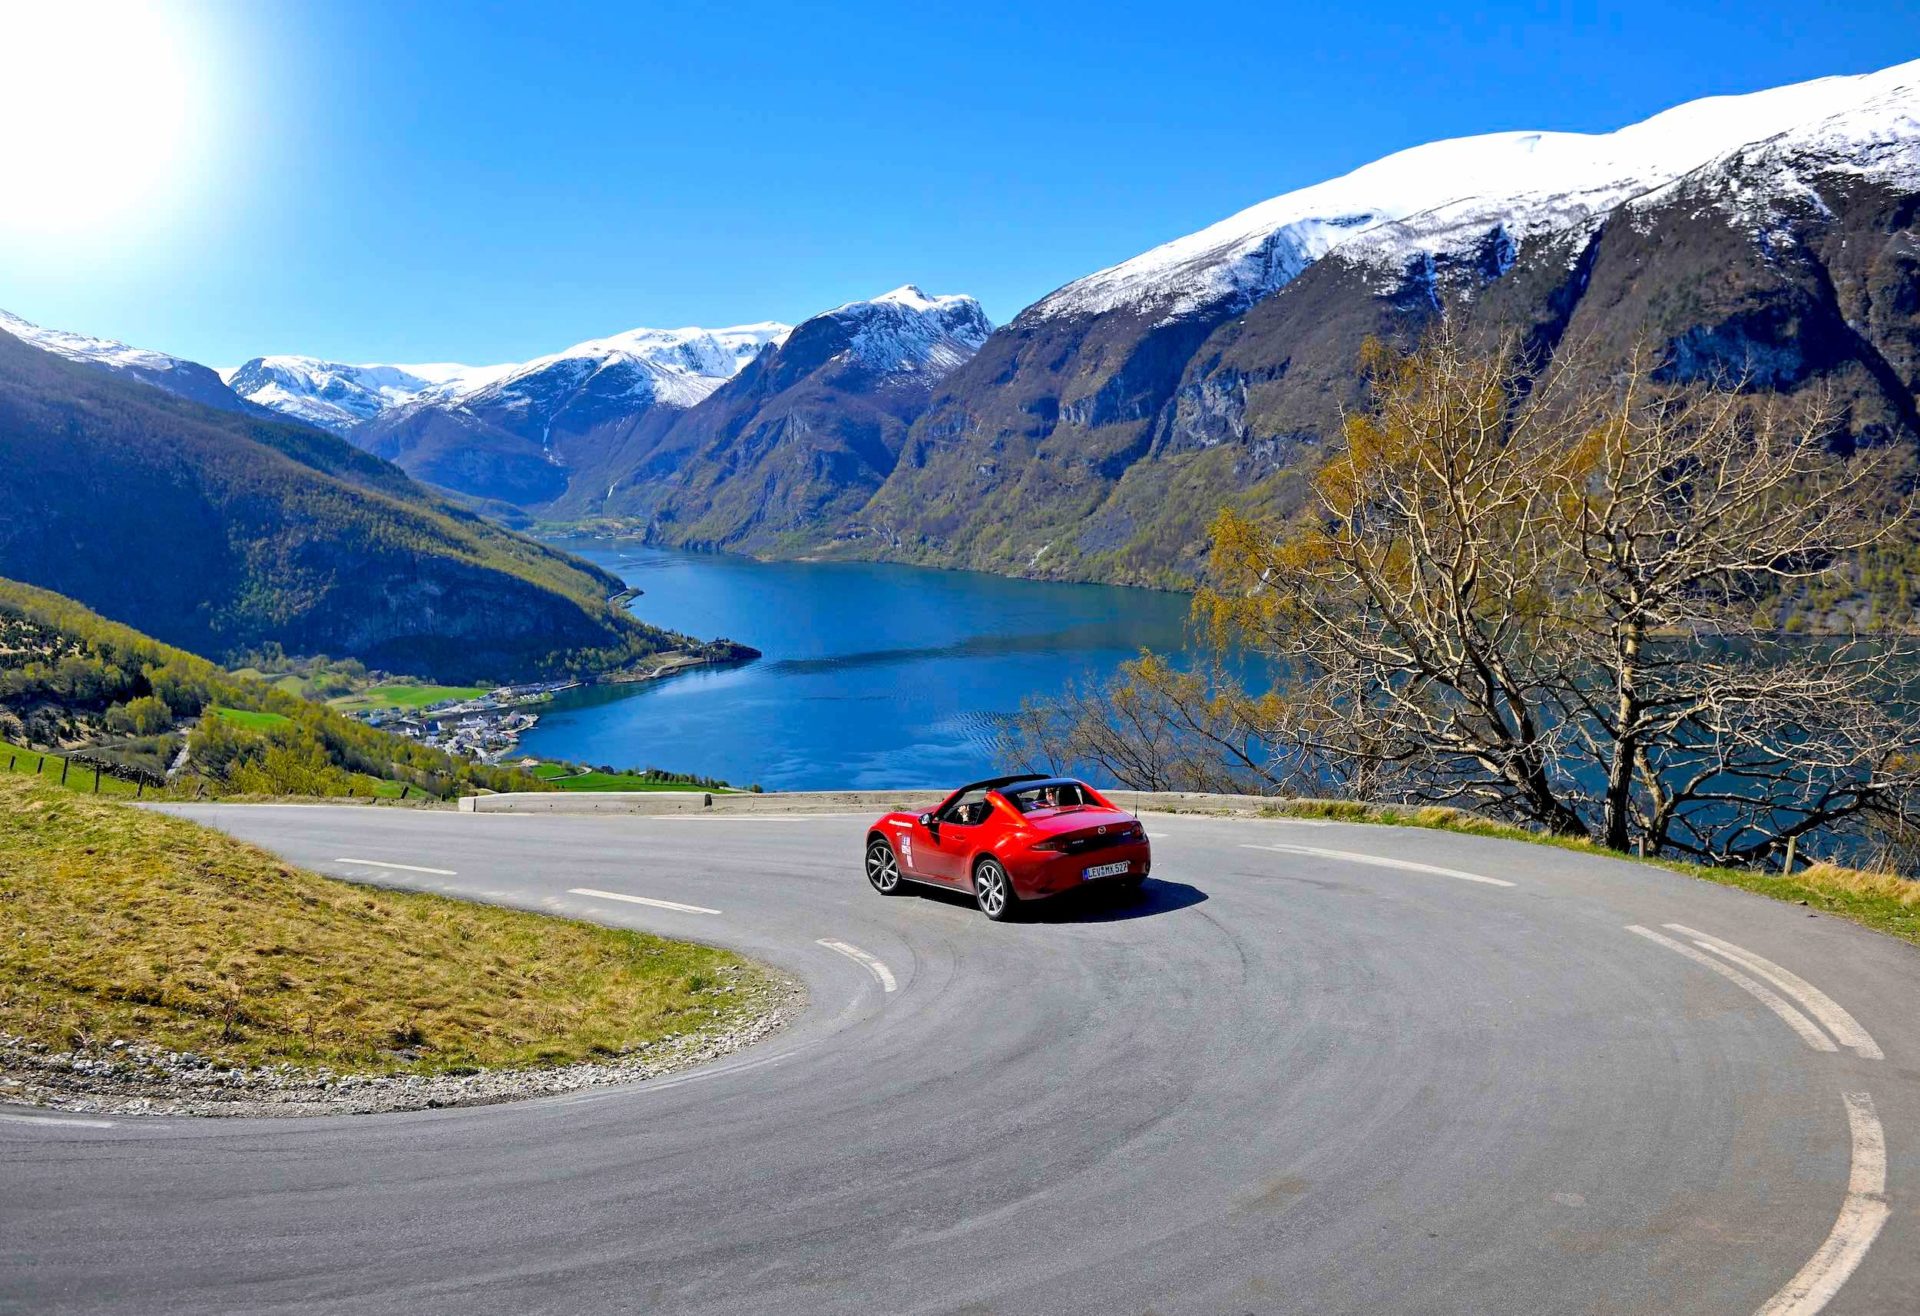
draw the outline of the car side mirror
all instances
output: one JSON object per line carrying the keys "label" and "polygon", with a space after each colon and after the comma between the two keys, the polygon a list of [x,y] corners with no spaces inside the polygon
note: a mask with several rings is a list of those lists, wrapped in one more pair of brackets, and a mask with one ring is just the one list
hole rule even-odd
{"label": "car side mirror", "polygon": [[924,826],[931,827],[935,824],[931,813],[922,813],[919,817],[918,822]]}

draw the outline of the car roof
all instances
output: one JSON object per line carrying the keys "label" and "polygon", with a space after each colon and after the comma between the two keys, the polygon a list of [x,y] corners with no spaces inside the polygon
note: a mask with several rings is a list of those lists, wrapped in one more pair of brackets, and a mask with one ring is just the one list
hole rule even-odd
{"label": "car roof", "polygon": [[1056,786],[1068,786],[1085,787],[1085,783],[1076,778],[1059,776],[1032,776],[1007,785],[1023,790]]}
{"label": "car roof", "polygon": [[950,798],[975,790],[999,790],[1005,787],[1021,783],[1034,783],[1061,780],[1045,774],[1028,773],[995,777],[972,782],[962,786],[950,794]]}

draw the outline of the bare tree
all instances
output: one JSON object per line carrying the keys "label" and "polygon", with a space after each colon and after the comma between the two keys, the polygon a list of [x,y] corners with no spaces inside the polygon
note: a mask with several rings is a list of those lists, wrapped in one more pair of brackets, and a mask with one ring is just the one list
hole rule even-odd
{"label": "bare tree", "polygon": [[1300,788],[1304,781],[1272,749],[1260,732],[1259,704],[1212,670],[1185,671],[1150,653],[1144,653],[1108,681],[1075,683],[1057,697],[1029,701],[999,734],[999,757],[1021,767],[1061,771],[1086,768],[1133,789],[1161,791],[1181,790],[1260,793]]}
{"label": "bare tree", "polygon": [[1817,640],[1786,638],[1757,605],[1844,572],[1909,518],[1911,501],[1893,494],[1892,453],[1832,453],[1835,419],[1820,400],[1657,383],[1644,359],[1612,378],[1577,360],[1535,380],[1509,350],[1476,351],[1444,324],[1413,354],[1369,348],[1370,405],[1346,419],[1344,448],[1317,473],[1309,515],[1279,527],[1222,512],[1197,613],[1218,650],[1244,646],[1272,661],[1284,676],[1263,700],[1213,689],[1210,707],[1238,724],[1204,738],[1250,746],[1244,766],[1269,780],[1310,778],[1357,795],[1470,805],[1578,837],[1726,863],[1760,860],[1785,840],[1871,820],[1911,828],[1920,784],[1920,732],[1908,689],[1915,653],[1900,637],[1843,630]]}

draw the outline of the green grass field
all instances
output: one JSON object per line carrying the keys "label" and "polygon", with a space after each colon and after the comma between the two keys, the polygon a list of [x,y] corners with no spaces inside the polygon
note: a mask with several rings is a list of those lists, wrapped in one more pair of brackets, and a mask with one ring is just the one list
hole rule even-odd
{"label": "green grass field", "polygon": [[660,781],[629,773],[608,773],[592,770],[582,773],[567,765],[554,763],[542,763],[533,770],[533,775],[563,790],[582,791],[627,791],[688,792],[709,791],[716,794],[739,793],[727,788],[709,788],[686,782]]}
{"label": "green grass field", "polygon": [[442,897],[358,885],[293,869],[272,855],[191,822],[0,775],[0,908],[7,910],[6,935],[0,938],[0,1031],[58,1048],[127,1038],[195,1052],[220,1065],[279,1062],[379,1071],[555,1064],[618,1055],[639,1044],[675,1035],[724,1033],[758,1013],[773,984],[760,969],[730,952],[627,931]]}
{"label": "green grass field", "polygon": [[490,687],[468,686],[451,686],[392,682],[374,686],[369,689],[328,701],[331,707],[348,713],[384,709],[420,709],[443,701],[472,699],[487,693]]}
{"label": "green grass field", "polygon": [[208,711],[222,719],[251,730],[265,730],[289,724],[291,719],[281,714],[212,706]]}
{"label": "green grass field", "polygon": [[[59,787],[65,756],[51,752],[43,753],[0,740],[0,781],[10,777],[38,778],[43,785]],[[74,763],[66,772],[65,789],[90,794],[94,792],[94,769],[89,766]],[[131,797],[141,792],[137,784],[103,774],[99,776],[98,794]],[[152,796],[157,793],[149,788],[144,794]]]}

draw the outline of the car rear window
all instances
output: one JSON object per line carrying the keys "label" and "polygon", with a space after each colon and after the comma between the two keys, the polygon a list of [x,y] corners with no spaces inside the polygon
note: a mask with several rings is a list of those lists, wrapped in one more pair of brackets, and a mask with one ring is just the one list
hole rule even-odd
{"label": "car rear window", "polygon": [[1005,797],[1021,812],[1026,813],[1042,809],[1086,806],[1094,803],[1080,785],[1073,782],[1040,783],[1008,792]]}

